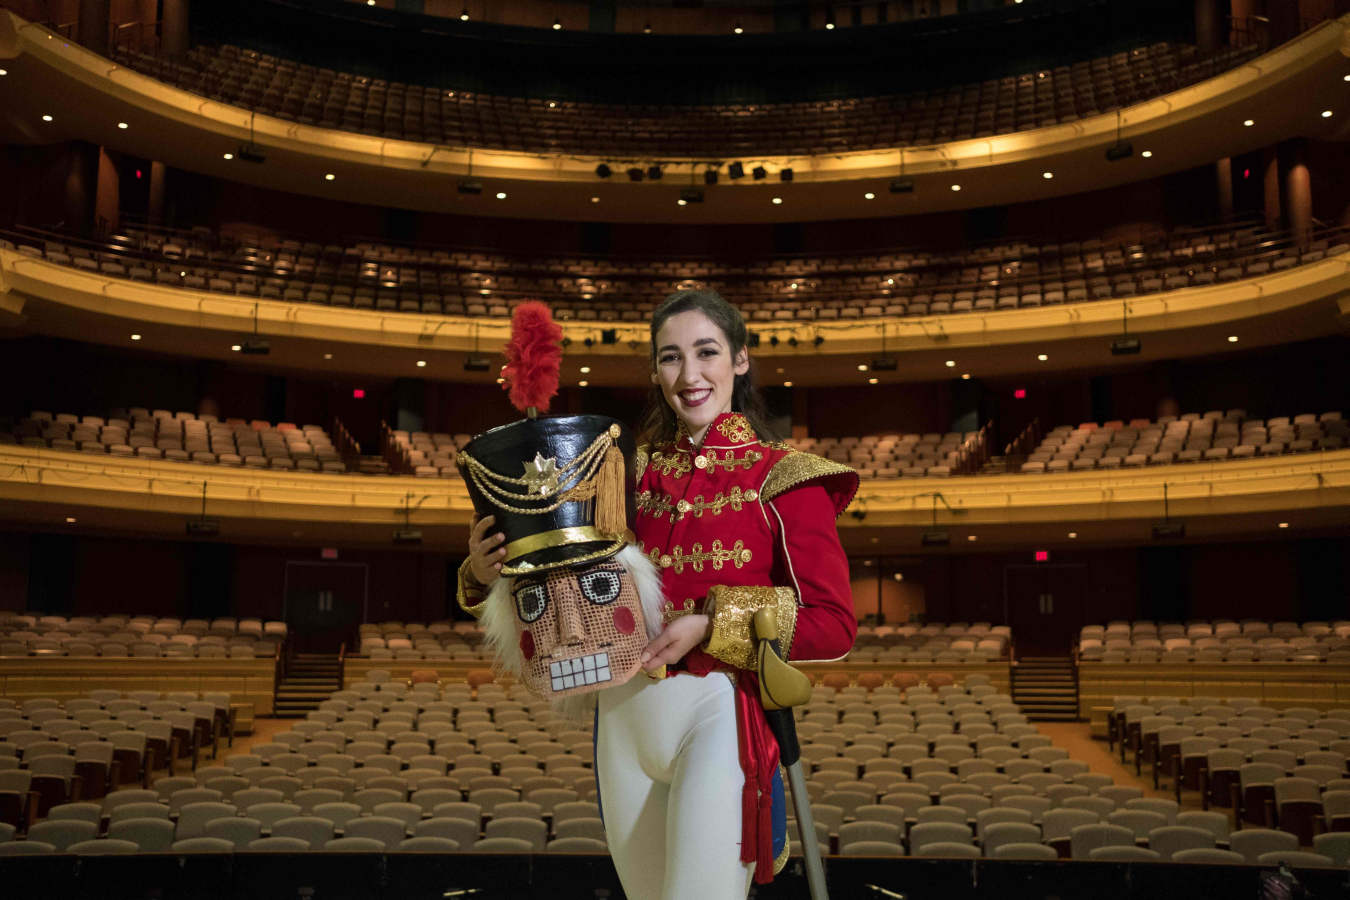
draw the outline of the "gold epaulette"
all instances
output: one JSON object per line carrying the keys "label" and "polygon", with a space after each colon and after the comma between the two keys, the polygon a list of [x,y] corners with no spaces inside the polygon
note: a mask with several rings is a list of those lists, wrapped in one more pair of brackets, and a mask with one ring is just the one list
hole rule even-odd
{"label": "gold epaulette", "polygon": [[480,618],[483,612],[488,590],[474,580],[471,570],[471,559],[466,558],[459,568],[457,578],[457,591],[456,598],[459,606],[476,619]]}
{"label": "gold epaulette", "polygon": [[841,514],[856,493],[859,477],[855,471],[844,465],[813,454],[794,450],[786,454],[773,465],[760,491],[761,498],[765,503],[788,491],[805,483],[820,480],[836,506],[836,515]]}

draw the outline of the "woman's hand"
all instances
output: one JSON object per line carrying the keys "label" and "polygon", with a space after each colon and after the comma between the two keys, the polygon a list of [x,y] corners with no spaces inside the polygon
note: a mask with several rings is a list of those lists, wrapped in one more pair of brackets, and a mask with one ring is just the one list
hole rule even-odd
{"label": "woman's hand", "polygon": [[675,619],[666,626],[664,630],[645,647],[640,658],[641,666],[649,672],[663,665],[676,663],[695,647],[707,639],[711,626],[711,618],[702,614],[688,614]]}
{"label": "woman's hand", "polygon": [[483,587],[489,587],[498,579],[506,549],[501,546],[506,537],[501,531],[487,536],[488,529],[495,523],[495,516],[474,517],[468,544],[472,577]]}

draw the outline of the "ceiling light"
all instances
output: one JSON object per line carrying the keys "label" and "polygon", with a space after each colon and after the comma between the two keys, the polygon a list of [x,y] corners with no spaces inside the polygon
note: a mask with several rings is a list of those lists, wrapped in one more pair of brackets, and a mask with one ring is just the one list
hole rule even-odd
{"label": "ceiling light", "polygon": [[562,25],[559,19],[555,18],[555,20],[552,25],[552,29],[556,31],[562,29]]}
{"label": "ceiling light", "polygon": [[687,201],[683,198],[677,199],[677,205],[682,206],[687,206]]}
{"label": "ceiling light", "polygon": [[973,534],[967,536],[967,540],[970,542],[973,542],[977,540],[977,536]]}
{"label": "ceiling light", "polygon": [[129,126],[127,122],[118,122],[117,127],[122,130],[126,130]]}
{"label": "ceiling light", "polygon": [[375,6],[376,4],[376,0],[367,0],[367,5],[370,6]]}
{"label": "ceiling light", "polygon": [[887,278],[885,282],[888,285],[894,285],[895,281],[894,282],[894,278]]}
{"label": "ceiling light", "polygon": [[502,377],[498,377],[495,382],[499,384],[504,384],[506,380]]}
{"label": "ceiling light", "polygon": [[780,205],[783,203],[783,199],[780,197],[775,197],[770,201],[775,205]]}
{"label": "ceiling light", "polygon": [[554,101],[550,100],[547,105],[549,109],[553,109],[557,107],[556,101]]}
{"label": "ceiling light", "polygon": [[1239,341],[1239,337],[1235,335],[1231,335],[1227,337],[1227,341],[1231,343],[1236,343]]}
{"label": "ceiling light", "polygon": [[868,383],[874,385],[879,383],[879,379],[876,377],[868,377]]}
{"label": "ceiling light", "polygon": [[1042,174],[1043,179],[1049,180],[1054,178],[1054,173],[1050,171],[1044,171]]}
{"label": "ceiling light", "polygon": [[47,113],[42,116],[42,121],[49,123],[53,121],[53,117]]}
{"label": "ceiling light", "polygon": [[1077,536],[1077,532],[1072,531],[1066,536],[1070,539],[1076,539],[1078,535]]}
{"label": "ceiling light", "polygon": [[130,339],[134,341],[139,341],[142,339],[142,335],[138,333],[134,333],[130,335]]}
{"label": "ceiling light", "polygon": [[1289,522],[1279,522],[1277,528],[1285,529],[1289,527]]}
{"label": "ceiling light", "polygon": [[952,184],[950,189],[954,192],[958,192],[962,189],[960,184]]}
{"label": "ceiling light", "polygon": [[960,376],[962,380],[968,380],[971,378],[970,373],[964,373]]}
{"label": "ceiling light", "polygon": [[322,355],[325,360],[330,360],[334,357],[332,353],[326,353]]}
{"label": "ceiling light", "polygon": [[1151,150],[1143,150],[1140,155],[1144,158],[1151,158],[1153,154]]}
{"label": "ceiling light", "polygon": [[738,35],[743,33],[743,29],[740,23],[736,22],[733,28],[733,32]]}
{"label": "ceiling light", "polygon": [[864,199],[871,200],[875,199],[875,193],[869,191],[864,194]]}
{"label": "ceiling light", "polygon": [[861,372],[865,372],[869,370],[869,366],[864,363],[857,366],[857,370]]}
{"label": "ceiling light", "polygon": [[[1346,74],[1348,75],[1343,76],[1343,81],[1348,82],[1350,82],[1350,74]],[[0,74],[4,74],[3,71],[0,71]]]}
{"label": "ceiling light", "polygon": [[428,361],[424,360],[416,360],[416,366],[420,368],[426,367]]}
{"label": "ceiling light", "polygon": [[593,196],[589,199],[591,203],[599,203],[601,199],[597,196]]}
{"label": "ceiling light", "polygon": [[1242,123],[1246,127],[1251,127],[1255,124],[1253,119],[1247,119]]}
{"label": "ceiling light", "polygon": [[75,524],[78,520],[72,516],[66,516],[64,521],[68,524]]}
{"label": "ceiling light", "polygon": [[588,374],[592,371],[590,366],[581,366],[579,370],[581,374]]}
{"label": "ceiling light", "polygon": [[234,157],[233,153],[227,152],[223,154],[223,159],[228,160],[232,160]]}
{"label": "ceiling light", "polygon": [[789,289],[793,290],[797,290],[798,288],[798,283],[794,282],[789,284]]}
{"label": "ceiling light", "polygon": [[[0,68],[0,77],[6,76],[8,74],[7,70]],[[1350,78],[1346,79],[1350,81]]]}
{"label": "ceiling light", "polygon": [[1329,109],[1321,111],[1321,117],[1325,118],[1329,118],[1333,116],[1333,111]]}
{"label": "ceiling light", "polygon": [[233,344],[230,349],[235,352],[240,352],[242,348],[240,344]]}
{"label": "ceiling light", "polygon": [[945,367],[955,367],[955,361],[953,360],[945,360]]}
{"label": "ceiling light", "polygon": [[495,195],[496,199],[503,200],[507,198],[507,193],[499,191]]}
{"label": "ceiling light", "polygon": [[470,17],[469,12],[466,7],[462,9],[459,17],[461,21],[469,21]]}
{"label": "ceiling light", "polygon": [[326,181],[333,181],[336,177],[334,173],[326,173],[324,177]]}
{"label": "ceiling light", "polygon": [[589,383],[588,380],[581,380],[578,382],[578,386],[583,387],[587,387]]}
{"label": "ceiling light", "polygon": [[785,387],[789,387],[789,388],[793,386],[793,382],[789,380],[783,382],[783,386]]}
{"label": "ceiling light", "polygon": [[1048,355],[1044,354],[1039,354],[1037,357],[1038,360],[1043,362],[1048,360]]}

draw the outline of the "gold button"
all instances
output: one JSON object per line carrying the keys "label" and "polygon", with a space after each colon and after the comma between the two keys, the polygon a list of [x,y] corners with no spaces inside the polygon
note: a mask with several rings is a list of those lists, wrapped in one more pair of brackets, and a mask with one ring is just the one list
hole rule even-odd
{"label": "gold button", "polygon": [[747,500],[752,502],[758,499],[758,491],[752,488],[745,491],[744,495]]}
{"label": "gold button", "polygon": [[698,469],[705,469],[708,465],[708,460],[703,454],[695,457],[694,463]]}
{"label": "gold button", "polygon": [[677,504],[677,510],[682,514],[687,513],[694,507],[688,500],[681,499]]}
{"label": "gold button", "polygon": [[752,554],[751,550],[747,549],[744,549],[739,553],[740,559],[743,563],[747,563],[751,560]]}
{"label": "gold button", "polygon": [[660,566],[663,568],[669,568],[672,564],[672,560],[671,556],[667,554],[663,554],[660,558]]}

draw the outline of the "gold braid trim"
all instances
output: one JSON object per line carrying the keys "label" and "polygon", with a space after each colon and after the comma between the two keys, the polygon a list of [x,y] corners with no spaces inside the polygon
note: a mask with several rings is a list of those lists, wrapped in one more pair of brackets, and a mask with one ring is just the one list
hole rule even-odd
{"label": "gold braid trim", "polygon": [[672,455],[658,451],[651,455],[650,464],[661,476],[679,478],[692,471],[692,463],[688,452],[681,450],[676,450]]}
{"label": "gold braid trim", "polygon": [[774,861],[773,871],[775,875],[779,874],[787,864],[790,855],[791,845],[790,835],[786,835],[784,842],[784,846]]}
{"label": "gold braid trim", "polygon": [[472,574],[471,565],[471,559],[466,558],[458,570],[456,599],[459,606],[476,619],[480,618],[484,610],[484,605],[489,590],[478,583]]}
{"label": "gold braid trim", "polygon": [[676,502],[670,495],[659,495],[650,490],[644,490],[636,495],[636,506],[639,511],[648,513],[659,520],[669,514],[671,522],[680,521],[687,515],[691,514],[698,518],[702,517],[705,511],[710,511],[713,516],[720,515],[725,507],[730,506],[732,510],[739,512],[743,509],[745,503],[757,501],[760,492],[753,488],[743,489],[739,486],[734,486],[729,493],[717,493],[712,500],[707,500],[701,495],[694,496],[692,500],[682,499]]}
{"label": "gold braid trim", "polygon": [[792,451],[774,464],[763,484],[760,493],[763,502],[769,502],[778,496],[806,482],[833,476],[851,476],[853,486],[847,498],[843,498],[842,506],[836,501],[837,513],[842,513],[843,509],[852,498],[852,491],[856,490],[857,475],[854,470],[846,466],[806,452]]}
{"label": "gold braid trim", "polygon": [[718,585],[709,589],[703,612],[711,616],[711,632],[704,649],[710,655],[738,669],[758,670],[758,661],[752,627],[754,613],[763,608],[773,607],[776,611],[779,633],[779,644],[784,660],[788,658],[795,631],[798,608],[796,594],[792,588],[768,586],[732,586]]}
{"label": "gold braid trim", "polygon": [[640,483],[648,464],[649,456],[649,449],[648,445],[644,444],[637,447],[635,452],[634,459],[635,477],[636,483]]}

